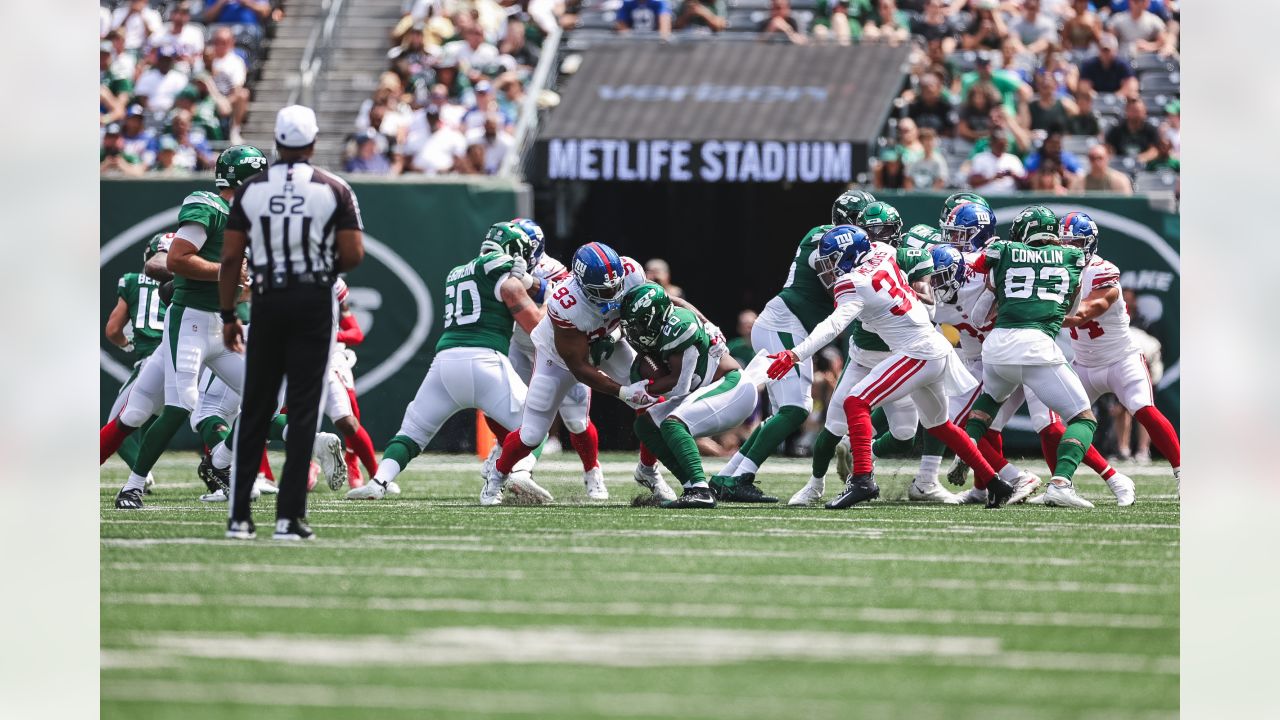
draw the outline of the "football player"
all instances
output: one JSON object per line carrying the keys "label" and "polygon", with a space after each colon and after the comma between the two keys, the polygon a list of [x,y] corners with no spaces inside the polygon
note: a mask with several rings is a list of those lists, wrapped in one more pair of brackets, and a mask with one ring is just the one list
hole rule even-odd
{"label": "football player", "polygon": [[[1097,254],[1099,235],[1097,224],[1083,212],[1070,212],[1062,218],[1060,233],[1063,242],[1083,250],[1087,263],[1081,279],[1084,296],[1075,312],[1067,316],[1063,324],[1069,331],[1074,357],[1072,364],[1091,402],[1110,391],[1149,433],[1152,442],[1171,464],[1175,479],[1180,487],[1180,442],[1171,424],[1154,405],[1151,381],[1143,354],[1129,335],[1129,316],[1120,285],[1120,272],[1117,267]],[[1129,505],[1135,500],[1131,482],[1127,494],[1116,493],[1119,506]]]}
{"label": "football player", "polygon": [[[832,206],[832,224],[813,227],[800,242],[782,290],[764,306],[751,331],[751,347],[773,354],[788,350],[805,340],[830,311],[832,299],[830,290],[818,276],[817,262],[819,239],[834,226],[855,223],[860,212],[876,199],[870,194],[859,189],[841,193]],[[793,372],[782,376],[766,388],[772,415],[756,428],[747,440],[709,483],[720,500],[765,503],[777,502],[777,498],[761,492],[755,484],[757,470],[787,438],[803,425],[813,408],[812,390],[813,378],[813,362],[805,356]]]}
{"label": "football player", "polygon": [[224,150],[218,157],[215,167],[215,192],[196,191],[186,197],[179,213],[179,225],[167,256],[166,265],[174,274],[174,294],[165,320],[164,343],[165,406],[160,416],[142,437],[140,450],[127,482],[118,494],[115,505],[119,509],[141,509],[145,479],[173,436],[195,408],[199,395],[199,375],[205,366],[238,393],[245,373],[243,358],[222,345],[217,288],[223,232],[229,213],[229,202],[240,185],[267,167],[267,159],[259,149],[246,145],[237,145]]}
{"label": "football player", "polygon": [[[723,338],[709,336],[699,318],[689,310],[675,306],[663,287],[650,281],[628,291],[622,300],[621,319],[624,336],[640,354],[636,359],[637,366],[652,359],[660,374],[647,380],[646,393],[666,398],[637,416],[634,426],[636,434],[683,483],[683,495],[678,499],[663,500],[661,505],[668,508],[713,508],[717,502],[706,480],[696,440],[740,425],[753,413],[758,398],[755,385],[744,379],[739,363],[730,356]],[[632,380],[646,380],[637,368],[632,374]]]}

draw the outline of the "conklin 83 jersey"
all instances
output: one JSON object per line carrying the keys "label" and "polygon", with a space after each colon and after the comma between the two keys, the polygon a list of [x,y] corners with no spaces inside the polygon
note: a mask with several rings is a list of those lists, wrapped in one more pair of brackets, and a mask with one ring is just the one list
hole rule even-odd
{"label": "conklin 83 jersey", "polygon": [[[555,283],[565,280],[570,274],[568,268],[559,261],[544,254],[532,271],[534,277],[547,281],[548,286],[541,306],[545,306],[547,300]],[[513,345],[527,355],[532,355],[534,347],[530,334],[518,325],[513,328]]]}
{"label": "conklin 83 jersey", "polygon": [[[906,277],[909,284],[926,278],[933,272],[933,261],[930,253],[924,249],[909,247],[900,247],[896,249],[895,261]],[[889,346],[875,333],[867,329],[860,318],[851,323],[851,342],[858,348],[869,351],[889,352]]]}
{"label": "conklin 83 jersey", "polygon": [[[547,291],[546,303],[547,314],[538,324],[531,335],[535,347],[540,355],[544,355],[561,367],[566,367],[555,348],[553,325],[567,329],[575,329],[587,335],[589,342],[613,333],[620,325],[620,308],[615,308],[604,314],[588,297],[571,274]],[[647,279],[639,263],[627,256],[619,256],[624,268],[623,285],[619,293],[619,298],[627,291],[644,283]]]}
{"label": "conklin 83 jersey", "polygon": [[813,328],[830,314],[831,306],[831,293],[820,280],[814,266],[819,240],[824,233],[834,227],[833,225],[822,225],[812,228],[800,242],[783,288],[777,295],[808,332],[812,332]]}
{"label": "conklin 83 jersey", "polygon": [[918,359],[934,359],[944,357],[952,350],[950,343],[934,328],[927,311],[911,288],[907,275],[897,266],[895,249],[887,244],[874,242],[870,253],[864,262],[839,280],[833,289],[837,306],[854,301],[862,306],[857,315],[866,328],[878,335],[892,352],[899,352]]}
{"label": "conklin 83 jersey", "polygon": [[975,265],[975,269],[988,272],[988,280],[995,290],[997,310],[995,328],[1027,328],[1040,330],[1052,338],[1056,337],[1074,300],[1086,262],[1083,250],[1072,246],[1051,245],[1034,247],[1011,241],[998,241],[988,245]]}
{"label": "conklin 83 jersey", "polygon": [[162,340],[167,305],[161,301],[159,290],[161,286],[159,282],[141,273],[127,273],[118,280],[117,296],[125,301],[133,330],[132,339],[137,359],[144,358],[151,354]]}
{"label": "conklin 83 jersey", "polygon": [[[1125,301],[1122,296],[1098,317],[1078,327],[1070,329],[1071,345],[1075,355],[1074,363],[1085,367],[1096,367],[1110,365],[1131,353],[1140,351],[1128,332],[1130,321]],[[1086,295],[1098,289],[1120,286],[1120,271],[1114,264],[1095,255],[1083,271],[1081,281],[1081,294]]]}
{"label": "conklin 83 jersey", "polygon": [[992,305],[995,299],[994,293],[987,287],[984,275],[973,269],[970,264],[977,259],[979,253],[966,253],[966,282],[959,288],[955,300],[950,303],[938,303],[935,308],[934,322],[951,324],[957,331],[960,339],[959,355],[966,361],[974,361],[981,358],[982,342],[994,326],[994,321],[989,319]]}
{"label": "conklin 83 jersey", "polygon": [[[217,193],[208,191],[195,191],[186,197],[179,213],[179,226],[189,223],[194,223],[205,227],[206,239],[197,252],[199,257],[220,264],[223,242],[223,233],[229,216],[229,206]],[[174,294],[170,303],[216,313],[219,308],[217,281],[201,281],[175,276],[174,281]]]}
{"label": "conklin 83 jersey", "polygon": [[446,277],[444,315],[444,330],[436,346],[436,352],[452,348],[487,348],[496,350],[505,355],[509,350],[514,320],[500,294],[501,281],[507,276],[514,263],[513,257],[503,253],[494,252],[484,254],[465,264],[453,268]]}
{"label": "conklin 83 jersey", "polygon": [[661,363],[669,365],[670,357],[682,354],[691,347],[697,349],[698,354],[689,391],[700,389],[712,381],[725,347],[713,345],[711,339],[706,333],[701,323],[693,312],[685,308],[675,307],[661,333],[657,353]]}

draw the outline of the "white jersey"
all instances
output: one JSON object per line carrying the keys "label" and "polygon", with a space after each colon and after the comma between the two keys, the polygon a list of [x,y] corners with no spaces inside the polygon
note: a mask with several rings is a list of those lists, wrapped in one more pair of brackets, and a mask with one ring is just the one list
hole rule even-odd
{"label": "white jersey", "polygon": [[[568,269],[559,261],[549,256],[544,254],[532,271],[532,275],[539,280],[545,280],[548,284],[541,307],[544,307],[554,284],[567,278],[570,274]],[[529,333],[516,323],[513,330],[512,341],[512,350],[531,356],[534,351],[534,345]]]}
{"label": "white jersey", "polygon": [[959,355],[968,365],[981,359],[982,342],[994,326],[994,318],[990,312],[995,299],[994,292],[986,286],[986,276],[970,268],[969,263],[977,258],[978,253],[965,254],[966,266],[966,281],[958,290],[955,300],[949,303],[936,303],[934,322],[950,324],[957,330],[960,340]]}
{"label": "white jersey", "polygon": [[[1075,364],[1085,367],[1099,367],[1112,364],[1132,353],[1141,351],[1129,334],[1129,315],[1122,295],[1109,308],[1096,318],[1078,327],[1069,329]],[[1081,299],[1096,290],[1111,287],[1120,288],[1120,272],[1114,264],[1095,254],[1081,275]]]}
{"label": "white jersey", "polygon": [[[539,354],[549,358],[562,368],[568,367],[555,349],[553,325],[582,332],[592,341],[614,333],[620,327],[620,306],[604,312],[586,294],[572,275],[549,288],[546,300],[548,312],[535,328],[531,335],[534,346]],[[621,294],[644,283],[646,279],[640,264],[628,257],[622,256],[624,272]]]}
{"label": "white jersey", "polygon": [[874,242],[867,258],[850,273],[840,278],[833,289],[837,308],[850,303],[860,305],[857,315],[864,327],[880,336],[893,352],[919,359],[935,359],[945,357],[953,351],[951,345],[934,327],[926,307],[917,297],[895,260],[896,250],[885,243]]}

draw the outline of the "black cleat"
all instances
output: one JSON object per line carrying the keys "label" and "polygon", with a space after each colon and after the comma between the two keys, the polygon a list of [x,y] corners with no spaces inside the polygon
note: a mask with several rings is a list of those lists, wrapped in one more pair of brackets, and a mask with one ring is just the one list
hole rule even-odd
{"label": "black cleat", "polygon": [[709,487],[695,487],[685,487],[682,494],[678,499],[661,502],[661,507],[670,509],[715,508],[717,503],[715,495]]}
{"label": "black cleat", "polygon": [[255,525],[251,519],[242,521],[228,520],[226,534],[226,538],[230,539],[251,540],[256,538],[256,529]]}
{"label": "black cleat", "polygon": [[197,469],[197,474],[210,493],[215,493],[221,489],[229,495],[229,469],[219,470],[213,466],[211,454],[206,452],[202,457]]}
{"label": "black cleat", "polygon": [[844,489],[841,494],[824,505],[825,509],[846,509],[858,503],[870,500],[879,497],[879,488],[875,481],[872,473],[850,475],[846,480]]}
{"label": "black cleat", "polygon": [[278,540],[310,540],[315,538],[315,534],[303,520],[299,519],[286,519],[282,518],[276,520],[276,527],[273,535],[273,539]]}
{"label": "black cleat", "polygon": [[126,488],[121,490],[117,495],[115,499],[115,508],[123,510],[134,510],[143,508],[142,490],[130,489]]}
{"label": "black cleat", "polygon": [[988,499],[985,507],[989,509],[997,509],[1005,505],[1014,492],[1014,488],[1009,484],[997,476],[989,482],[987,487]]}
{"label": "black cleat", "polygon": [[766,495],[755,485],[755,473],[745,473],[735,477],[713,477],[710,482],[711,490],[720,501],[743,503],[775,503],[779,501],[777,497]]}

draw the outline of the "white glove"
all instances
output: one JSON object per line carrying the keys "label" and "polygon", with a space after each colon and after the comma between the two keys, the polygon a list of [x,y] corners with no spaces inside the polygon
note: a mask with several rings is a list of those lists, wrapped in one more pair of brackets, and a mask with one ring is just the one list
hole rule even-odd
{"label": "white glove", "polygon": [[646,380],[641,380],[629,385],[621,386],[618,395],[621,400],[634,409],[641,409],[657,403],[658,399],[651,396],[647,391],[649,382]]}
{"label": "white glove", "polygon": [[703,324],[704,332],[708,335],[713,345],[727,343],[727,340],[720,328],[709,321],[708,321]]}
{"label": "white glove", "polygon": [[528,264],[524,257],[516,257],[513,262],[513,266],[509,272],[510,276],[521,282],[525,289],[529,289],[537,281],[529,272]]}
{"label": "white glove", "polygon": [[133,342],[129,340],[125,345],[121,347],[121,350],[127,353],[131,353],[135,352],[135,346]]}

